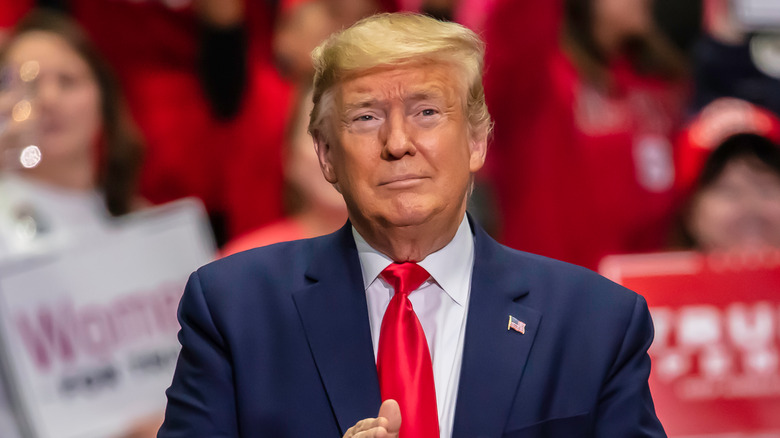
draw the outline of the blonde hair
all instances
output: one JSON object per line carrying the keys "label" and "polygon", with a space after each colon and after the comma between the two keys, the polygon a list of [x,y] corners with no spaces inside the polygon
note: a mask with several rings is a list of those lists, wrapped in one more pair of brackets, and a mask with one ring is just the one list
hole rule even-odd
{"label": "blonde hair", "polygon": [[483,133],[488,136],[493,126],[485,101],[482,79],[484,59],[484,42],[472,31],[456,23],[444,22],[423,15],[410,13],[385,13],[371,16],[361,20],[351,27],[332,35],[311,53],[315,69],[313,99],[314,106],[310,116],[309,131],[314,135],[319,135],[330,141],[331,135],[327,120],[334,108],[334,89],[340,82],[377,67],[445,63],[453,65],[459,72],[461,81],[466,87],[465,111],[471,134]]}

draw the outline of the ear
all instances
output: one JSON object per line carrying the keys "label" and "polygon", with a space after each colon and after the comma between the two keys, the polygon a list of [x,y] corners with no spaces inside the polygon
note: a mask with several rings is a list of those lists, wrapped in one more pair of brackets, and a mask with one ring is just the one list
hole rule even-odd
{"label": "ear", "polygon": [[331,146],[320,132],[316,132],[312,134],[314,142],[314,146],[323,175],[328,182],[335,185],[338,181],[332,162],[332,153]]}
{"label": "ear", "polygon": [[485,163],[488,145],[488,135],[486,129],[480,129],[479,132],[473,133],[469,141],[470,151],[470,173],[475,173],[482,168]]}

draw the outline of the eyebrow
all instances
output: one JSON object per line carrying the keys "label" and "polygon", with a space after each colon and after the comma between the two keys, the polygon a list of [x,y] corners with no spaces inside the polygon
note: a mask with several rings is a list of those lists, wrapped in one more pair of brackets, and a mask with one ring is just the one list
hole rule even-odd
{"label": "eyebrow", "polygon": [[427,90],[423,90],[412,93],[405,101],[417,102],[427,100],[433,100],[440,99],[442,100],[446,97],[442,90],[439,89],[439,87],[433,87]]}
{"label": "eyebrow", "polygon": [[[413,92],[405,98],[405,102],[416,102],[434,99],[444,99],[445,95],[438,87],[433,87],[429,89]],[[347,103],[344,106],[344,112],[347,112],[359,109],[372,107],[382,102],[383,101],[371,96],[366,96],[365,98],[360,98],[353,102]]]}
{"label": "eyebrow", "polygon": [[344,105],[344,113],[351,111],[359,109],[372,107],[379,103],[378,99],[371,97],[365,97],[367,98],[362,98],[354,102],[348,103]]}

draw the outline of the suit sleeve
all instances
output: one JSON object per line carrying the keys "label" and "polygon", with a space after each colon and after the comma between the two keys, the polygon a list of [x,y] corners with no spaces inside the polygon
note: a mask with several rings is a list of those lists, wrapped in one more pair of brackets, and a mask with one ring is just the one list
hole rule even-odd
{"label": "suit sleeve", "polygon": [[619,437],[667,437],[656,415],[648,383],[651,366],[650,358],[647,352],[652,342],[654,334],[653,325],[646,302],[643,297],[637,295],[632,315],[624,335],[622,345],[604,384],[601,391],[597,413],[595,436],[604,438]]}
{"label": "suit sleeve", "polygon": [[178,337],[182,347],[171,386],[166,392],[168,400],[164,422],[158,434],[158,438],[237,437],[238,432],[231,360],[224,340],[215,325],[203,293],[201,282],[196,271],[190,276],[178,310],[178,317],[181,327]]}

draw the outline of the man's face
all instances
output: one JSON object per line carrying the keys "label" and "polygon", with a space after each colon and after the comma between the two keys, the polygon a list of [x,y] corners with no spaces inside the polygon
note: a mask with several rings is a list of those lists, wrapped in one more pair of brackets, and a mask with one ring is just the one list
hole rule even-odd
{"label": "man's face", "polygon": [[322,138],[315,139],[321,166],[327,180],[337,185],[347,204],[351,218],[356,225],[385,228],[421,225],[435,219],[444,220],[447,224],[460,221],[465,210],[471,175],[483,166],[486,149],[486,134],[470,133],[464,111],[465,92],[454,69],[446,65],[429,64],[376,70],[341,83],[335,91],[335,115],[331,118],[333,138],[329,143]]}

